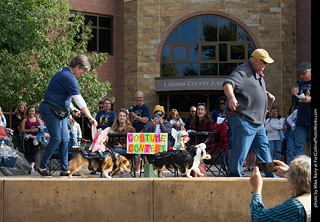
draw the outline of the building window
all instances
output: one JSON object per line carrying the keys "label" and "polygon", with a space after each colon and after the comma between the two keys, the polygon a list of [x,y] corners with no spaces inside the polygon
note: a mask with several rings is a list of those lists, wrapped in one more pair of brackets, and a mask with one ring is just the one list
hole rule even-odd
{"label": "building window", "polygon": [[206,15],[191,18],[178,26],[174,29],[166,41],[162,50],[161,59],[161,77],[174,77],[197,76],[224,76],[228,75],[240,64],[246,62],[255,48],[253,41],[243,28],[233,21],[221,16]]}
{"label": "building window", "polygon": [[[88,43],[87,48],[88,52],[100,52],[105,53],[106,51],[109,55],[113,55],[113,18],[112,16],[108,16],[91,14],[83,13],[85,18],[84,22],[87,26],[90,22],[92,26],[92,33],[93,37]],[[70,20],[75,16],[75,12],[71,12],[70,15]]]}

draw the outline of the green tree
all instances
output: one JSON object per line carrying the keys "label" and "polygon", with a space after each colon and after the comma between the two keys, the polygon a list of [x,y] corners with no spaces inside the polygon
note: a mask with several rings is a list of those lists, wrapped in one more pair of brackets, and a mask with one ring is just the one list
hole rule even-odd
{"label": "green tree", "polygon": [[[21,100],[30,105],[38,105],[42,99],[51,77],[59,70],[64,67],[68,66],[70,60],[78,54],[84,54],[87,50],[88,41],[93,37],[91,33],[92,27],[89,25],[84,26],[84,17],[80,11],[70,20],[70,11],[71,7],[67,0],[1,0],[0,6],[0,103],[5,111],[13,110]],[[106,61],[107,57],[107,53],[96,53],[94,52],[87,55],[91,61],[91,71],[81,76],[78,80],[81,92],[91,112],[97,112],[98,103],[107,93],[107,91],[111,90],[109,82],[98,82],[96,68]]]}

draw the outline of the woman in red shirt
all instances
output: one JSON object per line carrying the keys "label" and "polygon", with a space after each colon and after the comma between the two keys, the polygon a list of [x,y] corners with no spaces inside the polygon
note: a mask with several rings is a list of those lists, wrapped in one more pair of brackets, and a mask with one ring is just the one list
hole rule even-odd
{"label": "woman in red shirt", "polygon": [[[210,135],[213,133],[214,129],[214,122],[211,118],[208,112],[207,107],[205,103],[198,103],[196,111],[196,114],[192,124],[192,130],[194,130],[197,132],[209,132],[209,141],[207,141],[206,146],[207,146],[206,150],[210,150],[213,149],[214,143],[214,138]],[[208,138],[208,136],[197,136],[197,138],[198,144],[203,143],[205,143]],[[192,145],[197,145],[194,136],[190,136],[191,141],[190,139]]]}

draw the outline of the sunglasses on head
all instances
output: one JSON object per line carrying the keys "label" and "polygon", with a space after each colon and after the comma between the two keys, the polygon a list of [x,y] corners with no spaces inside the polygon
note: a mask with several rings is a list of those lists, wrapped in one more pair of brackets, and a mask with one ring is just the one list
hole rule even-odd
{"label": "sunglasses on head", "polygon": [[177,110],[176,109],[172,109],[171,112],[176,112]]}

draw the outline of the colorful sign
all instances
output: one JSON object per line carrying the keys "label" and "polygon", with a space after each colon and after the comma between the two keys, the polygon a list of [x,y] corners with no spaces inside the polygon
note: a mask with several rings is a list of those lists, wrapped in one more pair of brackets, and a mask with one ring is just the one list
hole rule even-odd
{"label": "colorful sign", "polygon": [[166,133],[127,133],[127,153],[134,154],[152,154],[160,152],[167,151],[167,146],[168,134]]}

